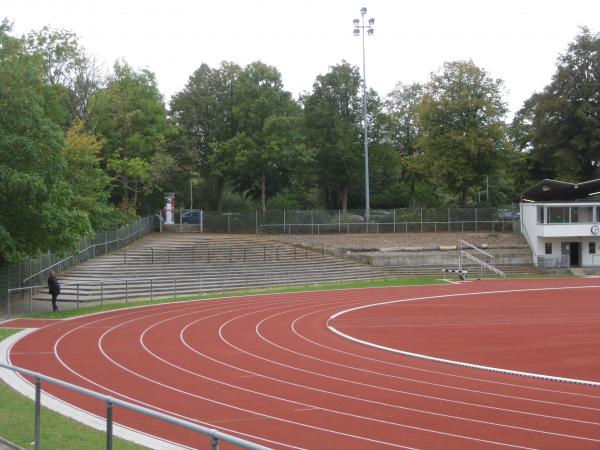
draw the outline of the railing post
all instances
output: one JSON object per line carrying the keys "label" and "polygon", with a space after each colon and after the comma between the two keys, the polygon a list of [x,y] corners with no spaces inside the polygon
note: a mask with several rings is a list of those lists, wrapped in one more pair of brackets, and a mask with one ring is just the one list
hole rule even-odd
{"label": "railing post", "polygon": [[106,450],[112,450],[113,446],[112,444],[113,438],[113,405],[111,400],[107,400],[106,405]]}
{"label": "railing post", "polygon": [[36,377],[35,382],[35,446],[35,450],[40,450],[41,446],[41,381],[39,377]]}
{"label": "railing post", "polygon": [[175,276],[174,281],[174,298],[176,301],[177,297],[177,279]]}
{"label": "railing post", "polygon": [[103,280],[101,280],[100,283],[100,293],[101,307],[103,304]]}
{"label": "railing post", "polygon": [[29,295],[30,311],[31,315],[33,312],[32,295],[33,288],[31,286],[29,289]]}
{"label": "railing post", "polygon": [[79,287],[80,287],[79,283],[77,283],[76,298],[76,309],[79,310],[79,298],[80,292]]}
{"label": "railing post", "polygon": [[150,279],[150,300],[152,303],[153,299],[153,279]]}
{"label": "railing post", "polygon": [[214,436],[212,436],[211,439],[211,450],[219,450],[219,439]]}
{"label": "railing post", "polygon": [[125,298],[127,304],[128,302],[128,280],[125,280]]}
{"label": "railing post", "polygon": [[7,311],[8,319],[12,318],[11,317],[11,304],[10,287],[7,291]]}

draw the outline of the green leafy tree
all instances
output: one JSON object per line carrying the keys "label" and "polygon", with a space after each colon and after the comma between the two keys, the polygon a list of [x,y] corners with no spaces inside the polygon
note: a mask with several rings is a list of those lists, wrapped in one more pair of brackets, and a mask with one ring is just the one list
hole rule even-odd
{"label": "green leafy tree", "polygon": [[0,109],[0,264],[15,259],[24,254],[33,255],[46,250],[63,251],[74,246],[77,240],[92,229],[85,213],[71,207],[73,196],[66,179],[70,175],[66,171],[67,165],[61,151],[64,146],[64,137],[60,126],[54,122],[50,113],[54,107],[47,95],[47,84],[44,78],[44,68],[39,57],[28,53],[22,41],[10,36],[11,27],[6,20],[0,26],[0,97],[2,105]]}
{"label": "green leafy tree", "polygon": [[550,84],[541,92],[533,95],[515,117],[512,126],[512,134],[516,147],[528,156],[529,170],[532,178],[558,178],[575,182],[598,178],[600,174],[600,34],[591,32],[586,27],[569,46],[567,52],[558,59],[557,69]]}
{"label": "green leafy tree", "polygon": [[268,197],[274,195],[292,184],[293,175],[300,176],[312,160],[312,153],[306,150],[300,130],[300,110],[288,92],[284,91],[280,74],[277,69],[260,62],[254,62],[245,68],[238,81],[238,97],[239,101],[234,110],[240,132],[225,145],[233,145],[235,157],[236,174],[234,185],[237,191],[245,193],[256,199],[260,199],[262,214],[266,213]]}
{"label": "green leafy tree", "polygon": [[104,139],[103,158],[106,162],[106,167],[118,183],[113,190],[113,198],[123,209],[131,214],[142,212],[148,213],[160,207],[160,191],[164,189],[162,184],[173,164],[173,159],[166,153],[166,143],[176,135],[176,129],[168,122],[162,98],[156,84],[154,74],[146,70],[137,72],[125,63],[115,63],[114,73],[110,78],[105,89],[98,92],[96,100],[95,119],[97,123],[96,131]]}
{"label": "green leafy tree", "polygon": [[238,133],[237,117],[235,110],[238,100],[238,80],[242,71],[241,67],[231,62],[222,62],[219,68],[211,69],[207,64],[203,64],[193,73],[184,89],[176,94],[170,102],[170,109],[176,125],[180,128],[190,150],[184,159],[189,162],[185,176],[186,181],[192,178],[194,172],[200,175],[208,192],[206,197],[210,206],[222,209],[223,196],[228,183],[233,179],[235,154],[230,151],[232,145],[224,145]]}
{"label": "green leafy tree", "polygon": [[65,144],[62,150],[62,155],[66,163],[66,171],[69,175],[66,180],[73,194],[70,204],[72,208],[86,213],[95,231],[108,229],[123,224],[123,220],[109,203],[111,181],[109,177],[100,167],[100,155],[104,144],[102,140],[85,131],[83,123],[80,119],[76,119],[73,125],[66,133]]}
{"label": "green leafy tree", "polygon": [[412,208],[417,207],[416,184],[425,180],[424,174],[420,170],[422,166],[419,161],[420,153],[418,146],[418,141],[420,134],[418,123],[418,107],[422,99],[424,87],[420,84],[416,83],[408,85],[398,83],[395,89],[387,96],[384,106],[386,113],[382,140],[394,149],[400,159],[399,183],[408,185],[409,197],[408,205]]}
{"label": "green leafy tree", "polygon": [[317,76],[312,92],[304,98],[306,145],[317,150],[316,159],[319,186],[325,198],[327,207],[332,208],[339,206],[345,212],[348,207],[348,199],[351,188],[358,185],[357,181],[362,178],[363,156],[362,131],[362,111],[359,90],[361,77],[357,68],[345,62],[331,67],[327,74]]}
{"label": "green leafy tree", "polygon": [[501,96],[502,82],[489,77],[485,71],[479,68],[472,62],[459,61],[446,63],[440,73],[432,75],[418,110],[418,124],[420,132],[418,147],[423,153],[419,170],[436,180],[450,193],[460,197],[462,206],[466,206],[469,189],[483,184],[486,175],[496,172],[506,150],[506,131],[503,119],[506,112],[506,108]]}

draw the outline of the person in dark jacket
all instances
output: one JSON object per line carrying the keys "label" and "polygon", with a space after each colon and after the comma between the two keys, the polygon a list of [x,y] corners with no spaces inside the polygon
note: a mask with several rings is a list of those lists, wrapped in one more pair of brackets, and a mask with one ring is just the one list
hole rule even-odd
{"label": "person in dark jacket", "polygon": [[60,294],[60,285],[56,277],[56,273],[53,271],[51,271],[48,278],[47,282],[48,284],[49,292],[52,296],[52,305],[53,311],[57,311],[58,309],[57,303],[56,303],[58,295]]}

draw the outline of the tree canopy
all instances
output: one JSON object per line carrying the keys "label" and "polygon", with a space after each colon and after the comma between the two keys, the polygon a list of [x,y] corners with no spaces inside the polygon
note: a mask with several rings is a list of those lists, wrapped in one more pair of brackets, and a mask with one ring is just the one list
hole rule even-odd
{"label": "tree canopy", "polygon": [[364,98],[359,68],[345,61],[331,65],[325,73],[316,74],[312,88],[296,99],[286,90],[279,69],[259,60],[243,66],[228,60],[213,68],[201,61],[182,89],[171,97],[168,110],[152,70],[134,68],[123,60],[105,71],[79,43],[79,38],[71,31],[46,27],[19,37],[13,36],[11,24],[5,19],[0,26],[0,264],[49,250],[67,252],[83,236],[115,227],[138,216],[161,210],[165,191],[176,193],[178,208],[188,204],[201,209],[253,208],[264,212],[272,208],[357,209],[364,208],[364,129],[362,105],[367,104],[371,208],[476,206],[482,203],[478,193],[490,184],[486,206],[504,206],[520,190],[544,177],[581,181],[600,176],[600,37],[584,27],[557,62],[556,72],[544,90],[532,94],[508,126],[505,107],[502,82],[471,61],[450,61],[423,82],[399,85],[385,97],[370,89]]}

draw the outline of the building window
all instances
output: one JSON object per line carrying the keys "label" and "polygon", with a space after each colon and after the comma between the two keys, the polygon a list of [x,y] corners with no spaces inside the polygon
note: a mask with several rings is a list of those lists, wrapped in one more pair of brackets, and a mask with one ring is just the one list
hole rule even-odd
{"label": "building window", "polygon": [[593,207],[571,207],[571,223],[589,223],[593,222]]}
{"label": "building window", "polygon": [[551,255],[552,253],[552,244],[551,242],[547,242],[546,244],[545,242],[545,254],[547,255]]}
{"label": "building window", "polygon": [[537,209],[537,221],[540,225],[541,224],[545,223],[544,212],[545,211],[544,206],[538,206]]}
{"label": "building window", "polygon": [[570,221],[569,212],[570,214],[570,207],[548,207],[548,223],[569,223]]}
{"label": "building window", "polygon": [[596,243],[594,242],[589,242],[589,254],[596,254]]}

